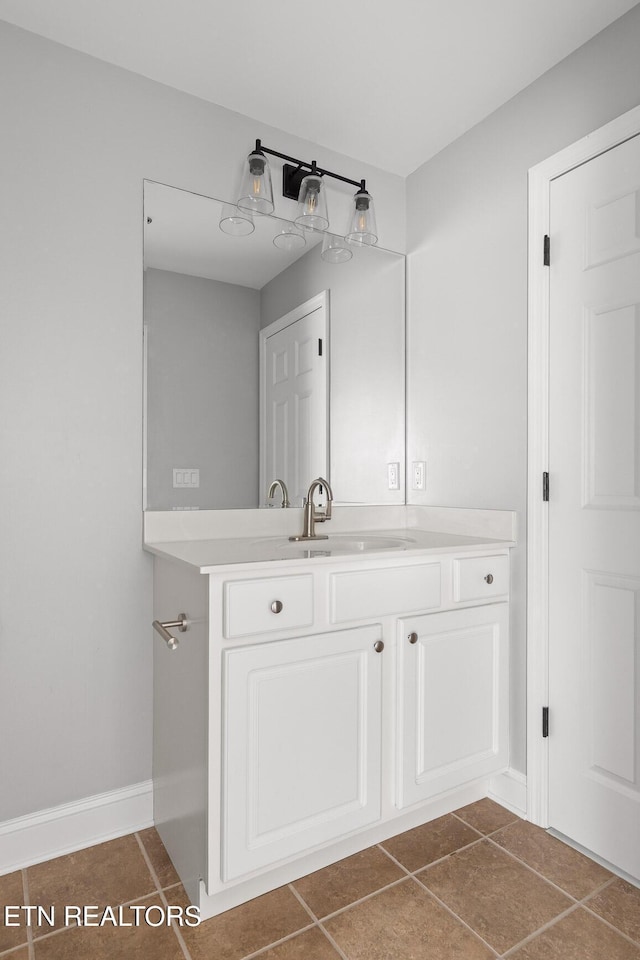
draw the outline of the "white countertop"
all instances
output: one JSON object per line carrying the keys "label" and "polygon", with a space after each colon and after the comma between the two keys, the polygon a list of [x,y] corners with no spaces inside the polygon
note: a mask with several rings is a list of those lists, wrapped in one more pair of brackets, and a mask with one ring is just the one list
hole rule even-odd
{"label": "white countertop", "polygon": [[[342,531],[324,540],[289,543],[287,536],[263,536],[228,539],[203,539],[146,543],[145,549],[158,557],[185,563],[204,574],[219,572],[228,566],[243,564],[257,566],[275,562],[297,565],[310,562],[323,563],[352,559],[356,556],[364,560],[377,559],[390,559],[395,556],[416,557],[429,553],[480,552],[514,547],[516,541],[429,531],[406,527],[398,530]],[[401,540],[401,545],[391,547],[383,545],[385,540]],[[368,538],[370,549],[362,549]]]}

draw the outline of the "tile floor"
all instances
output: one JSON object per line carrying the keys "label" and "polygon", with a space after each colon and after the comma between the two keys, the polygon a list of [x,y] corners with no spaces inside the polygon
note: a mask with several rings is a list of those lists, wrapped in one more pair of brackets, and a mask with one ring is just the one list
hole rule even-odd
{"label": "tile floor", "polygon": [[[0,957],[21,960],[242,960],[259,956],[265,960],[488,960],[501,956],[521,960],[640,960],[640,892],[592,861],[487,799],[389,840],[196,926],[118,926],[4,926],[0,909]],[[55,905],[58,921],[65,905],[124,906],[123,920],[135,916],[135,908],[187,906],[184,892],[154,828],[0,877],[0,905]],[[155,923],[161,910],[147,914]]]}

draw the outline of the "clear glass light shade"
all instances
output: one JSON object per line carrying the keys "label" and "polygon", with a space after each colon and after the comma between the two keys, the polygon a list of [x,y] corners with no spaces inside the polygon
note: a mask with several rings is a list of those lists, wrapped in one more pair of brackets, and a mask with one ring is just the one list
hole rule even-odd
{"label": "clear glass light shade", "polygon": [[330,263],[341,263],[349,261],[352,257],[353,253],[345,242],[344,238],[327,233],[326,232],[323,241],[321,255],[322,259]]}
{"label": "clear glass light shade", "polygon": [[306,239],[302,230],[296,224],[290,223],[285,223],[280,232],[273,237],[273,244],[278,248],[287,251],[291,251],[300,249],[306,245]]}
{"label": "clear glass light shade", "polygon": [[222,214],[219,223],[219,227],[221,231],[231,236],[247,236],[254,232],[255,226],[251,214],[230,203],[224,204]]}
{"label": "clear glass light shade", "polygon": [[237,205],[241,209],[253,214],[267,215],[273,212],[274,206],[270,167],[265,154],[254,152],[248,156]]}
{"label": "clear glass light shade", "polygon": [[309,174],[302,180],[298,198],[298,214],[295,221],[298,226],[308,229],[313,229],[323,231],[327,229],[329,225],[325,188],[321,177],[317,174]]}
{"label": "clear glass light shade", "polygon": [[349,231],[346,236],[346,240],[352,243],[363,245],[375,245],[378,239],[374,207],[371,195],[365,190],[361,190],[354,196],[354,210],[351,220]]}

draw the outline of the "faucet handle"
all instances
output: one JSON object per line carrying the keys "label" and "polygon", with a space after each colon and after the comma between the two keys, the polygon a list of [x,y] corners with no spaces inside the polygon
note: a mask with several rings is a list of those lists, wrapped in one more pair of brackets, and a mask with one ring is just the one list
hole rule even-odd
{"label": "faucet handle", "polygon": [[333,493],[330,484],[323,478],[319,476],[318,481],[324,489],[326,494],[326,502],[325,504],[324,513],[318,517],[321,521],[330,520],[332,516],[332,509]]}

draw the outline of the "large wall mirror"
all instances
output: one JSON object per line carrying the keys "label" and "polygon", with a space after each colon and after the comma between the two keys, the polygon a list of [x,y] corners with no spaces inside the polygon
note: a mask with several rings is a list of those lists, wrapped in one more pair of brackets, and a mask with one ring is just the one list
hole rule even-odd
{"label": "large wall mirror", "polygon": [[144,186],[145,502],[147,510],[255,508],[280,505],[280,491],[269,502],[267,489],[276,478],[286,481],[292,506],[299,506],[311,480],[322,474],[331,482],[336,504],[404,504],[405,378],[405,256],[375,247],[349,247],[350,259],[335,263],[322,257],[323,235],[307,231],[294,239],[295,249],[283,249],[272,241],[292,225],[273,216],[255,217],[253,232],[244,236],[229,235],[218,227],[229,211],[228,203],[146,180]]}

